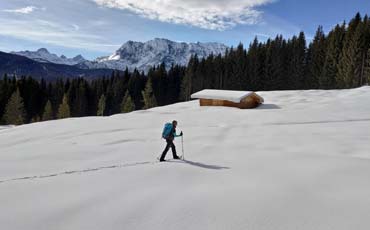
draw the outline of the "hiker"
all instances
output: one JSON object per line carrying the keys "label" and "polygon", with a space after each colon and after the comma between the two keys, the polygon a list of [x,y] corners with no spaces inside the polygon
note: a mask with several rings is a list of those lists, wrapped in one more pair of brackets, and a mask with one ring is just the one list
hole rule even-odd
{"label": "hiker", "polygon": [[167,144],[160,158],[161,163],[162,162],[165,161],[165,157],[170,147],[172,150],[173,158],[176,159],[180,159],[176,152],[176,148],[173,142],[175,137],[179,137],[183,135],[182,130],[181,132],[178,136],[176,133],[176,131],[177,121],[175,120],[171,123],[167,123],[164,128],[162,135],[162,137],[166,140]]}

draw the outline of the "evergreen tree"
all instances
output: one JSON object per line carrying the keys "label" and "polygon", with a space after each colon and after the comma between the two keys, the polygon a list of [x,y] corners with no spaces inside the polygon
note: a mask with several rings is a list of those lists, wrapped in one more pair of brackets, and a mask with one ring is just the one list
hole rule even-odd
{"label": "evergreen tree", "polygon": [[216,57],[215,58],[213,63],[214,75],[214,85],[216,89],[221,89],[224,87],[224,83],[225,69],[224,60],[221,54],[220,54]]}
{"label": "evergreen tree", "polygon": [[359,41],[360,55],[360,59],[359,61],[360,65],[355,70],[355,74],[356,72],[358,76],[359,74],[359,79],[358,83],[360,87],[366,83],[366,73],[367,69],[366,68],[367,62],[368,50],[370,47],[370,21],[369,16],[365,15],[363,22],[356,32],[357,32],[356,36]]}
{"label": "evergreen tree", "polygon": [[[16,89],[14,88],[16,87],[14,83],[13,85],[12,82],[10,78],[5,74],[3,78],[4,79],[0,79],[0,118],[2,118],[5,111],[6,104],[7,104],[11,96]],[[4,122],[3,120],[2,122]]]}
{"label": "evergreen tree", "polygon": [[70,111],[70,107],[68,103],[68,99],[66,94],[65,96],[64,94],[62,104],[60,104],[58,111],[57,118],[60,119],[69,118],[71,116]]}
{"label": "evergreen tree", "polygon": [[352,87],[357,87],[362,86],[365,64],[365,59],[367,52],[367,48],[366,33],[366,25],[364,22],[360,22],[356,29],[352,46],[355,50],[354,59],[354,74],[353,78],[351,82],[349,82],[349,87],[354,88]]}
{"label": "evergreen tree", "polygon": [[229,88],[235,90],[241,90],[246,88],[248,84],[247,63],[246,58],[247,60],[247,55],[245,50],[242,44],[240,43],[236,49],[231,52],[229,57],[230,59],[229,61],[231,74],[229,79]]}
{"label": "evergreen tree", "polygon": [[337,83],[336,82],[336,77],[338,73],[338,65],[343,45],[343,41],[345,33],[345,23],[341,26],[337,25],[334,30],[329,33],[327,40],[327,52],[323,69],[322,74],[320,78],[319,85],[320,83],[320,88],[325,89],[329,89],[336,88]]}
{"label": "evergreen tree", "polygon": [[126,93],[122,101],[121,106],[121,111],[122,113],[126,113],[131,112],[135,110],[135,105],[129,93],[129,91],[126,91]]}
{"label": "evergreen tree", "polygon": [[[234,70],[233,66],[235,66],[235,52],[233,47],[230,48],[230,49],[226,51],[224,58],[225,69],[224,72],[225,73],[223,81],[223,88],[221,89],[230,90],[236,85],[235,82],[236,82],[234,76]],[[196,83],[195,79],[199,78],[196,75],[198,71],[194,72],[196,73],[194,77],[193,78],[193,85],[196,85]],[[193,93],[197,91],[196,88],[193,87]],[[198,65],[199,66],[201,65],[201,61]],[[201,67],[196,67],[199,68]]]}
{"label": "evergreen tree", "polygon": [[124,96],[124,94],[127,89],[127,85],[128,79],[125,78],[125,72],[124,75],[122,75],[118,72],[120,71],[114,71],[112,75],[113,80],[112,83],[112,96],[113,94],[112,103],[112,112],[113,114],[122,112],[121,111],[120,104],[121,103]]}
{"label": "evergreen tree", "polygon": [[106,103],[105,104],[105,115],[109,115],[108,116],[113,114],[114,106],[114,99],[113,86],[112,81],[108,81],[110,82],[107,82],[107,86],[105,92]]}
{"label": "evergreen tree", "polygon": [[215,89],[217,86],[218,81],[217,80],[217,74],[215,71],[216,69],[214,65],[215,61],[215,58],[213,54],[209,55],[205,61],[205,65],[204,76],[205,76],[204,83],[203,87],[207,89]]}
{"label": "evergreen tree", "polygon": [[70,117],[79,117],[79,111],[77,99],[78,84],[76,80],[77,79],[72,79],[68,87],[68,90],[66,90],[66,96],[70,111]]}
{"label": "evergreen tree", "polygon": [[361,66],[361,59],[362,55],[361,48],[361,33],[362,29],[361,22],[361,17],[359,12],[354,19],[349,23],[348,28],[345,35],[343,48],[338,66],[338,72],[336,80],[339,88],[344,88],[357,87],[356,83],[359,79],[359,75],[358,66]]}
{"label": "evergreen tree", "polygon": [[157,106],[157,102],[155,97],[154,94],[152,86],[152,80],[149,78],[147,81],[145,89],[142,93],[144,101],[144,109],[149,109]]}
{"label": "evergreen tree", "polygon": [[265,65],[263,79],[263,85],[265,90],[276,90],[281,89],[287,84],[284,73],[284,54],[283,49],[285,42],[280,34],[273,40],[268,40],[266,46],[267,47],[266,54]]}
{"label": "evergreen tree", "polygon": [[[196,70],[195,71],[194,77],[192,80],[193,93],[204,89],[205,77],[206,79],[205,73],[206,71],[205,58],[202,58],[197,66]],[[231,84],[231,81],[228,82]]]}
{"label": "evergreen tree", "polygon": [[97,114],[98,106],[98,99],[100,99],[97,93],[97,86],[96,81],[92,81],[88,86],[87,99],[88,99],[87,106],[87,115],[90,116],[94,116]]}
{"label": "evergreen tree", "polygon": [[197,55],[195,55],[190,58],[187,69],[186,70],[185,75],[182,80],[181,88],[180,99],[182,101],[189,101],[190,99],[191,94],[194,92],[193,89],[193,83],[195,76],[197,68],[198,68],[199,62]]}
{"label": "evergreen tree", "polygon": [[326,39],[322,26],[319,26],[319,27],[316,32],[315,36],[310,48],[310,53],[311,57],[310,58],[311,62],[309,63],[308,70],[309,72],[308,79],[306,79],[305,88],[308,89],[316,89],[320,88],[320,82],[322,82],[321,78],[326,57]]}
{"label": "evergreen tree", "polygon": [[64,85],[68,83],[64,82],[63,81],[62,79],[58,79],[55,83],[51,85],[50,95],[53,108],[53,111],[58,111],[59,106],[62,102],[65,92],[67,92],[68,88],[68,87]]}
{"label": "evergreen tree", "polygon": [[26,121],[28,121],[33,118],[37,119],[42,113],[45,101],[45,96],[42,91],[41,86],[42,82],[40,82],[30,77],[29,77],[21,79],[22,80],[18,82],[24,101],[25,108],[28,116],[27,115]]}
{"label": "evergreen tree", "polygon": [[[168,72],[167,77],[167,83],[168,89],[166,93],[166,104],[171,104],[175,103],[179,101],[179,97],[181,85],[181,79],[182,79],[184,75],[185,67],[174,65],[176,66],[172,66]],[[154,91],[154,86],[153,89]]]}
{"label": "evergreen tree", "polygon": [[52,105],[50,100],[48,100],[45,106],[44,111],[42,117],[42,121],[52,120],[54,117],[53,112]]}
{"label": "evergreen tree", "polygon": [[239,85],[240,90],[246,90],[247,88],[250,84],[250,77],[248,74],[247,67],[248,69],[248,60],[247,51],[245,50],[243,45],[241,43],[241,45],[238,50],[238,57],[237,64],[238,68],[237,69],[237,74],[238,72],[240,82]]}
{"label": "evergreen tree", "polygon": [[99,100],[98,105],[97,116],[104,116],[105,109],[106,105],[106,99],[104,94],[102,94]]}
{"label": "evergreen tree", "polygon": [[364,77],[364,83],[365,85],[369,85],[370,83],[370,48],[369,48],[367,53],[367,57],[365,62]]}
{"label": "evergreen tree", "polygon": [[77,82],[76,93],[76,97],[74,105],[74,116],[80,117],[85,116],[87,115],[88,107],[88,102],[87,93],[88,89],[87,88],[87,84],[85,80],[83,79],[79,79]]}
{"label": "evergreen tree", "polygon": [[135,109],[140,109],[143,107],[143,103],[142,92],[145,88],[146,78],[143,73],[141,73],[137,70],[135,69],[133,72],[131,77],[128,83],[128,88],[131,99],[135,106]]}
{"label": "evergreen tree", "polygon": [[257,37],[256,37],[253,42],[250,46],[248,52],[248,57],[247,68],[249,79],[249,84],[247,88],[249,90],[256,91],[262,89],[261,81],[261,77],[263,73],[263,63],[264,63],[262,55],[263,52],[261,43],[259,43]]}
{"label": "evergreen tree", "polygon": [[12,95],[9,100],[5,108],[4,119],[5,123],[7,124],[20,125],[24,124],[26,116],[25,107],[24,108],[23,98],[21,97],[19,89],[17,89]]}
{"label": "evergreen tree", "polygon": [[[305,75],[304,72],[305,68],[306,48],[306,43],[305,36],[303,32],[301,32],[299,36],[300,37],[293,37],[292,41],[291,42],[291,48],[290,57],[282,58],[285,59],[289,59],[290,61],[288,65],[290,66],[289,68],[289,72],[284,73],[288,73],[289,79],[289,86],[287,86],[285,81],[281,78],[287,77],[283,75],[280,79],[281,84],[285,86],[280,87],[280,89],[303,89],[305,84],[304,79]],[[280,52],[284,53],[285,48],[283,47],[282,51]]]}
{"label": "evergreen tree", "polygon": [[153,91],[155,99],[156,99],[156,104],[161,105],[165,105],[167,101],[166,94],[168,87],[168,78],[166,69],[164,63],[163,63],[153,70],[152,75],[148,74],[148,79],[151,79],[150,83],[152,86]]}

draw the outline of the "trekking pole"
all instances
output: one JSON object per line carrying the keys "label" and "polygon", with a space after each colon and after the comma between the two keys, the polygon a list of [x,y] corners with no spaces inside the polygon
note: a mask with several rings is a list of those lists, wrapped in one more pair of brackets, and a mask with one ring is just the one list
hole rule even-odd
{"label": "trekking pole", "polygon": [[185,160],[184,149],[183,139],[183,135],[181,136],[182,148],[182,156],[183,160]]}

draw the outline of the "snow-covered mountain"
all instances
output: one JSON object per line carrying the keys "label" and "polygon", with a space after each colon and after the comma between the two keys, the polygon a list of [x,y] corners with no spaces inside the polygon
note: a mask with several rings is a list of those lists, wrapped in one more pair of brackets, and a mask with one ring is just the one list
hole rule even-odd
{"label": "snow-covered mountain", "polygon": [[[260,230],[328,230],[368,230],[370,226],[370,115],[370,86],[357,89],[259,92],[267,103],[256,109],[250,110],[222,107],[199,107],[198,100],[108,117],[73,118],[5,128],[0,131],[0,227],[5,230],[40,229],[118,229],[141,230],[145,229],[162,230],[184,229],[199,230],[207,229]],[[179,121],[177,131],[184,130],[185,161],[171,160],[160,164],[156,159],[166,144],[160,137],[164,123],[174,119]],[[181,154],[181,139],[176,139],[177,150]],[[170,151],[166,159],[172,158]]]}
{"label": "snow-covered mountain", "polygon": [[90,68],[99,68],[103,67],[108,68],[123,70],[127,67],[131,70],[135,68],[146,71],[152,66],[156,66],[164,62],[166,67],[170,67],[172,64],[187,65],[191,55],[198,55],[199,58],[206,57],[212,54],[218,55],[219,54],[224,54],[228,47],[219,43],[180,43],[164,39],[157,38],[144,43],[140,42],[129,41],[126,43],[119,49],[111,55],[109,56],[97,58],[94,62],[87,64]]}
{"label": "snow-covered mountain", "polygon": [[33,60],[24,56],[9,53],[5,53],[0,51],[0,76],[3,76],[5,74],[19,76],[31,76],[36,79],[43,79],[47,81],[53,81],[59,78],[65,77],[70,78],[82,77],[90,79],[98,78],[104,76],[108,76],[112,73],[112,69],[83,69],[79,68],[74,65],[57,64],[49,62],[42,62]]}
{"label": "snow-covered mountain", "polygon": [[151,67],[164,63],[168,69],[172,64],[187,65],[191,55],[196,55],[200,58],[207,57],[212,54],[216,55],[225,53],[227,46],[220,43],[187,43],[181,42],[181,43],[168,40],[168,39],[157,38],[144,43],[142,42],[129,41],[122,45],[119,49],[109,56],[99,57],[92,61],[84,59],[81,55],[79,55],[73,58],[68,58],[63,55],[59,57],[55,54],[51,54],[47,49],[42,48],[34,52],[30,51],[12,52],[14,54],[21,55],[39,62],[47,62],[59,64],[74,65],[79,68],[84,69],[113,69],[124,70],[127,68],[132,72],[135,68],[146,72]]}
{"label": "snow-covered mountain", "polygon": [[41,48],[36,51],[30,51],[10,52],[13,54],[24,56],[33,60],[44,63],[51,63],[69,65],[75,65],[80,63],[86,61],[86,59],[80,55],[78,55],[73,58],[67,58],[67,57],[63,55],[59,56],[55,54],[51,53],[45,48]]}

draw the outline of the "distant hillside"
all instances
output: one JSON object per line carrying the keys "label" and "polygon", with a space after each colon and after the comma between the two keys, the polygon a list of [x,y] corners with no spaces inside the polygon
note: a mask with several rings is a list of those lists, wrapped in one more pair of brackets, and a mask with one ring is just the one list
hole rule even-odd
{"label": "distant hillside", "polygon": [[0,76],[2,77],[4,74],[20,76],[25,75],[34,77],[35,79],[39,79],[44,78],[45,80],[52,81],[58,78],[62,77],[75,78],[79,77],[90,78],[94,78],[111,75],[112,71],[111,69],[81,69],[75,66],[65,65],[50,63],[43,63],[35,61],[25,57],[13,54],[2,52],[0,52]]}

